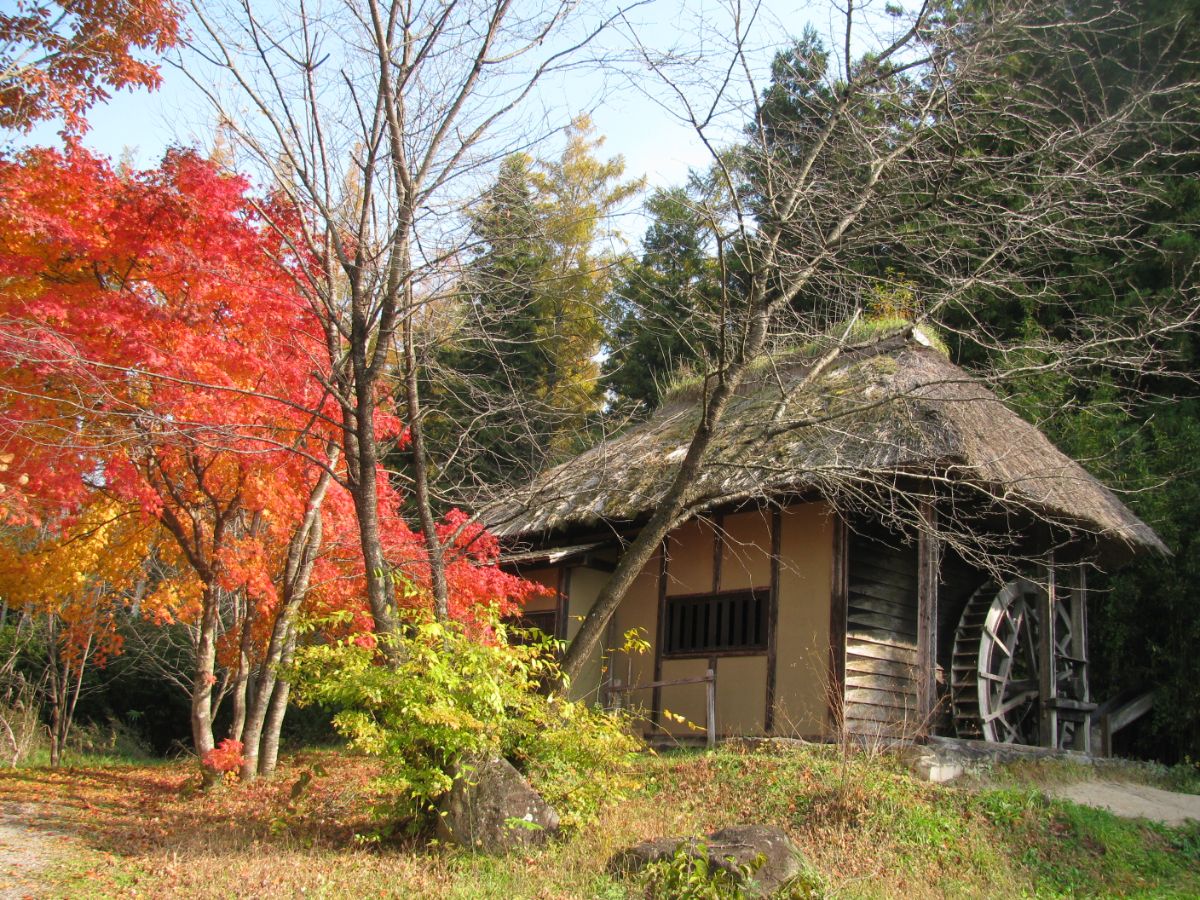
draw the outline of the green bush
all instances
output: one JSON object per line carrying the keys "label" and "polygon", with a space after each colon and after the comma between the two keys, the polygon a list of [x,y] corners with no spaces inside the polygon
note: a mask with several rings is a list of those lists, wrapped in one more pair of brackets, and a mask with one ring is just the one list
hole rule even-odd
{"label": "green bush", "polygon": [[299,702],[322,704],[335,710],[334,725],[353,747],[386,760],[386,782],[403,818],[420,821],[452,784],[452,774],[460,762],[482,754],[498,754],[510,760],[557,810],[567,827],[590,819],[606,801],[621,799],[633,785],[630,754],[640,746],[631,735],[627,720],[540,689],[562,679],[550,642],[509,643],[507,629],[497,623],[481,640],[456,625],[425,623],[411,627],[401,642],[400,664],[388,665],[380,651],[354,639],[305,649],[299,656],[295,674]]}
{"label": "green bush", "polygon": [[645,868],[643,875],[646,896],[652,900],[675,900],[682,897],[691,900],[744,900],[755,873],[765,860],[760,856],[752,864],[733,866],[737,874],[710,861],[707,845],[699,841],[685,841],[678,846],[672,858],[652,863]]}

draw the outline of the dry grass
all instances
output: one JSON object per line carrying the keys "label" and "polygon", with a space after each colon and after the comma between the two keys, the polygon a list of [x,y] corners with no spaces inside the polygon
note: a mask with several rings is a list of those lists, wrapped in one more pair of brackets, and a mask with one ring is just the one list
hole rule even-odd
{"label": "dry grass", "polygon": [[[597,822],[540,851],[503,858],[478,856],[381,831],[374,809],[381,799],[372,786],[377,764],[362,758],[328,752],[300,754],[272,782],[199,793],[197,776],[185,765],[7,772],[0,775],[0,803],[35,803],[43,812],[30,827],[71,834],[71,855],[45,872],[48,896],[249,897],[623,898],[641,896],[639,885],[610,878],[604,864],[614,852],[644,838],[700,833],[730,824],[752,822],[780,825],[789,832],[830,895],[906,897],[1070,895],[1081,878],[1092,893],[1171,892],[1184,897],[1200,890],[1195,864],[1200,831],[1174,833],[1116,821],[1099,812],[1084,817],[1029,790],[965,791],[917,783],[888,759],[861,755],[845,760],[831,747],[784,751],[680,753],[642,759],[642,788],[630,801],[606,811]],[[1096,842],[1095,834],[1112,834],[1130,849],[1127,863]],[[318,773],[307,790],[293,800],[293,787],[305,771]]]}

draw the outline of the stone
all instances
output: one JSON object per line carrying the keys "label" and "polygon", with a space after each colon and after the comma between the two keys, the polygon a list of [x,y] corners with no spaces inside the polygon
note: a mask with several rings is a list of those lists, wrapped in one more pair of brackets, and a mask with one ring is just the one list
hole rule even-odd
{"label": "stone", "polygon": [[707,856],[710,868],[719,868],[731,874],[740,884],[743,880],[743,867],[754,867],[748,896],[766,898],[802,872],[800,851],[783,830],[773,826],[745,825],[722,829],[711,833],[702,838],[686,837],[671,837],[645,841],[618,853],[610,860],[609,869],[615,873],[627,875],[639,872],[650,864],[673,859],[680,846],[687,847],[689,853],[698,856],[703,852]]}
{"label": "stone", "polygon": [[439,805],[438,834],[442,839],[484,852],[498,854],[543,844],[559,830],[559,815],[508,761],[499,757],[490,757],[460,766],[452,787]]}
{"label": "stone", "polygon": [[898,755],[900,760],[917,779],[933,783],[944,783],[955,779],[966,773],[966,766],[959,760],[946,758],[930,748],[915,745],[901,751]]}

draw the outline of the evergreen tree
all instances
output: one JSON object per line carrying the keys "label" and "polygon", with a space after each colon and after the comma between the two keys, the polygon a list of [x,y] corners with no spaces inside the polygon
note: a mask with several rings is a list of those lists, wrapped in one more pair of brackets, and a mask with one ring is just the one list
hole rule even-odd
{"label": "evergreen tree", "polygon": [[643,240],[641,261],[624,266],[614,293],[615,318],[604,368],[603,384],[611,394],[611,411],[622,416],[647,414],[659,405],[662,390],[672,375],[713,351],[715,336],[715,315],[720,296],[720,276],[709,246],[710,226],[694,195],[704,189],[695,177],[689,187],[655,190],[645,207],[652,220]]}
{"label": "evergreen tree", "polygon": [[548,462],[578,449],[603,406],[598,357],[604,340],[607,298],[618,256],[608,245],[613,240],[608,217],[642,187],[639,181],[623,181],[624,163],[620,157],[602,161],[597,154],[603,143],[585,117],[571,124],[562,156],[553,161],[537,161],[522,153],[509,156],[471,219],[475,252],[465,268],[454,312],[454,328],[444,344],[431,388],[437,399],[437,433],[444,492],[468,497],[481,486],[522,482]]}

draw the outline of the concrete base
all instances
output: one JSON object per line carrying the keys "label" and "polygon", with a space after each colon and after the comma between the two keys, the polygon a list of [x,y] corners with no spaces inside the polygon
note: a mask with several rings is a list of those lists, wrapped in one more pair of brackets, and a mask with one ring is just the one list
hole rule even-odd
{"label": "concrete base", "polygon": [[1090,764],[1095,761],[1091,756],[1075,751],[1061,750],[1014,744],[1006,744],[933,736],[925,744],[908,746],[901,753],[911,771],[921,779],[937,783],[946,782],[965,774],[978,771],[991,765],[1041,759],[1064,759]]}

